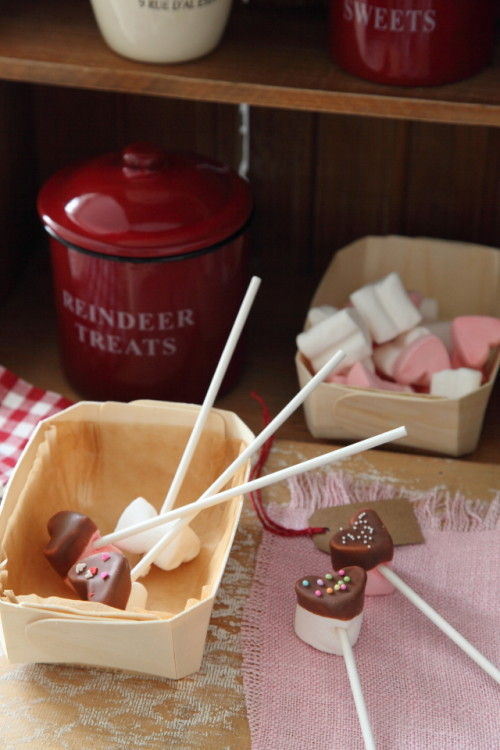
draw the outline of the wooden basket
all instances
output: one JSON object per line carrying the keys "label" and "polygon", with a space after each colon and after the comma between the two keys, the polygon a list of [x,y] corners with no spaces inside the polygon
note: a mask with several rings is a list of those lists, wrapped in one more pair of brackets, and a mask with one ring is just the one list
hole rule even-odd
{"label": "wooden basket", "polygon": [[[48,539],[46,525],[49,517],[59,510],[74,510],[89,514],[103,534],[113,530],[121,511],[134,497],[144,496],[159,510],[200,408],[194,405],[139,401],[131,404],[82,402],[40,423],[29,442],[7,486],[0,513],[1,580],[0,617],[7,656],[11,662],[53,662],[86,664],[141,672],[177,679],[199,670],[212,608],[236,530],[243,500],[241,496],[201,512],[191,524],[202,542],[199,557],[168,573],[152,566],[150,573],[140,581],[148,588],[148,610],[122,611],[106,605],[77,600],[47,562],[42,551]],[[252,433],[233,412],[212,409],[175,506],[182,505],[199,497],[253,439]],[[249,465],[240,469],[229,484],[234,487],[247,479]],[[131,555],[131,566],[140,558]]]}
{"label": "wooden basket", "polygon": [[[439,301],[441,319],[448,319],[465,314],[500,316],[500,252],[493,248],[470,244],[424,238],[408,238],[396,236],[362,238],[336,253],[311,302],[311,307],[326,304],[341,307],[347,303],[349,294],[361,286],[376,281],[393,270],[399,273],[405,285]],[[308,428],[314,437],[347,440],[362,438],[401,425],[407,426],[408,434],[399,444],[425,451],[453,456],[461,456],[474,450],[478,443],[487,404],[500,363],[500,353],[492,358],[487,382],[477,390],[459,399],[450,399],[422,394],[408,394],[350,387],[333,383],[322,383],[308,398],[304,406]],[[297,353],[295,360],[299,381],[302,387],[310,380],[311,374],[303,358]]]}

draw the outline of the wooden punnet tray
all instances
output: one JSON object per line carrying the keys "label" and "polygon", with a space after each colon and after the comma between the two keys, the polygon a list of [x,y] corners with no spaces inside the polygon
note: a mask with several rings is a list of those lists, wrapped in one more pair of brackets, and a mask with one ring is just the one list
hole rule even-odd
{"label": "wooden punnet tray", "polygon": [[[342,307],[348,302],[349,294],[361,286],[375,281],[392,271],[398,272],[407,288],[417,290],[439,301],[441,319],[448,319],[465,314],[480,314],[500,317],[500,252],[496,249],[478,245],[431,239],[389,236],[385,237],[367,237],[353,243],[336,253],[311,301],[310,307],[326,304]],[[374,389],[355,388],[333,383],[322,383],[308,398],[304,406],[308,428],[314,437],[347,440],[361,438],[404,424],[409,434],[397,443],[421,450],[453,456],[461,456],[474,450],[478,443],[486,407],[500,363],[498,350],[491,359],[487,381],[478,390],[459,399],[450,399],[422,394],[395,393]],[[312,376],[304,359],[297,353],[295,360],[299,381],[302,387]]]}
{"label": "wooden punnet tray", "polygon": [[[7,486],[0,512],[0,546],[3,564],[0,576],[0,616],[6,653],[11,662],[50,662],[85,664],[142,672],[177,679],[199,670],[212,608],[238,523],[243,500],[241,496],[201,512],[191,524],[203,543],[199,557],[168,573],[153,566],[147,577],[140,580],[148,590],[147,610],[122,611],[105,605],[77,600],[47,562],[42,551],[48,539],[46,523],[59,510],[77,510],[90,516],[103,534],[112,530],[124,506],[137,496],[144,496],[159,510],[200,408],[193,405],[157,402],[113,403],[82,402],[40,423],[31,438]],[[212,409],[175,505],[179,506],[198,498],[253,438],[252,433],[233,412]],[[248,465],[238,471],[231,483],[233,487],[247,479]],[[139,559],[131,556],[132,565]]]}

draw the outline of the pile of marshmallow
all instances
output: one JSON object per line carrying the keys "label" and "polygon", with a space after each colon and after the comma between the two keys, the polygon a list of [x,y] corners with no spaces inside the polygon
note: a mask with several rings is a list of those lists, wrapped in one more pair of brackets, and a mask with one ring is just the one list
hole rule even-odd
{"label": "pile of marshmallow", "polygon": [[297,348],[313,372],[317,372],[339,348],[347,354],[340,367],[326,381],[345,385],[392,391],[426,393],[436,396],[458,399],[474,391],[487,380],[492,350],[500,344],[500,318],[479,315],[463,315],[449,321],[439,320],[439,305],[436,299],[426,297],[418,291],[407,291],[397,273],[393,272],[383,278],[354,291],[350,296],[348,306],[341,309],[328,305],[311,308],[308,313],[305,330],[297,336]]}

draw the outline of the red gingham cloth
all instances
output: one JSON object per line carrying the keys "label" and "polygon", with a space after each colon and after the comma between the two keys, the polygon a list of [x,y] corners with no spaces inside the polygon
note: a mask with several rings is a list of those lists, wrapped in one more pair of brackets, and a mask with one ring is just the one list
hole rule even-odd
{"label": "red gingham cloth", "polygon": [[48,417],[71,405],[72,401],[56,393],[35,387],[0,365],[0,484],[4,484],[7,480],[31,434],[35,427],[41,419]]}

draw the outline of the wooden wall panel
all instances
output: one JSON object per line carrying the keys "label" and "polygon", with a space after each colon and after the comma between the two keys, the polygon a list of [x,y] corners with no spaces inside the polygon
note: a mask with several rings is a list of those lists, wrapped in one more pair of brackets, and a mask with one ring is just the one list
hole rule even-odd
{"label": "wooden wall panel", "polygon": [[77,160],[90,158],[96,154],[116,149],[123,141],[122,95],[42,86],[34,86],[33,90],[35,109],[36,140],[38,157],[38,179],[41,184],[57,170]]}
{"label": "wooden wall panel", "polygon": [[36,87],[34,91],[39,169],[39,179],[42,181],[56,170],[78,159],[85,159],[112,150],[117,150],[134,141],[150,141],[169,149],[190,150],[225,160],[235,159],[238,153],[237,108],[232,106],[87,91],[46,87]]}
{"label": "wooden wall panel", "polygon": [[482,214],[481,221],[483,242],[500,248],[500,128],[490,128],[488,131],[488,144],[485,169],[482,206]]}
{"label": "wooden wall panel", "polygon": [[404,231],[411,235],[423,235],[463,240],[488,244],[493,241],[492,227],[485,224],[485,217],[494,210],[493,184],[488,184],[489,162],[493,157],[488,127],[461,127],[449,125],[432,125],[421,123],[414,123],[410,126],[406,205],[403,220]]}
{"label": "wooden wall panel", "polygon": [[[254,271],[265,277],[297,277],[317,280],[336,250],[356,238],[371,233],[420,234],[500,245],[500,130],[481,127],[450,126],[259,108],[250,108],[251,152],[249,177],[255,197],[256,211],[252,234]],[[23,217],[35,217],[34,204],[37,188],[51,173],[72,161],[119,148],[135,140],[149,140],[169,148],[199,151],[238,167],[241,154],[238,108],[234,106],[39,86],[3,83],[0,89],[0,156],[5,174],[0,181],[0,204],[8,231],[1,234],[3,243],[18,248],[28,225]],[[9,264],[9,248],[3,250],[4,266]],[[15,216],[16,231],[8,228],[10,216]],[[14,170],[23,175],[22,181],[13,177]]]}
{"label": "wooden wall panel", "polygon": [[399,231],[405,198],[405,174],[408,125],[404,122],[346,116],[324,115],[319,118],[317,144],[315,155],[314,218],[311,230],[317,271],[322,271],[337,249],[360,237],[370,234],[385,234]]}
{"label": "wooden wall panel", "polygon": [[308,113],[251,108],[251,151],[250,178],[255,197],[256,210],[253,234],[256,269],[261,273],[279,273],[286,276],[304,273],[309,267],[311,252],[311,224],[313,213],[313,184],[314,162],[313,140],[315,116]]}
{"label": "wooden wall panel", "polygon": [[34,207],[36,192],[36,176],[33,169],[36,162],[32,114],[31,90],[29,86],[0,82],[0,272],[0,298],[8,291],[23,268],[26,258],[34,247],[32,239],[37,223]]}

